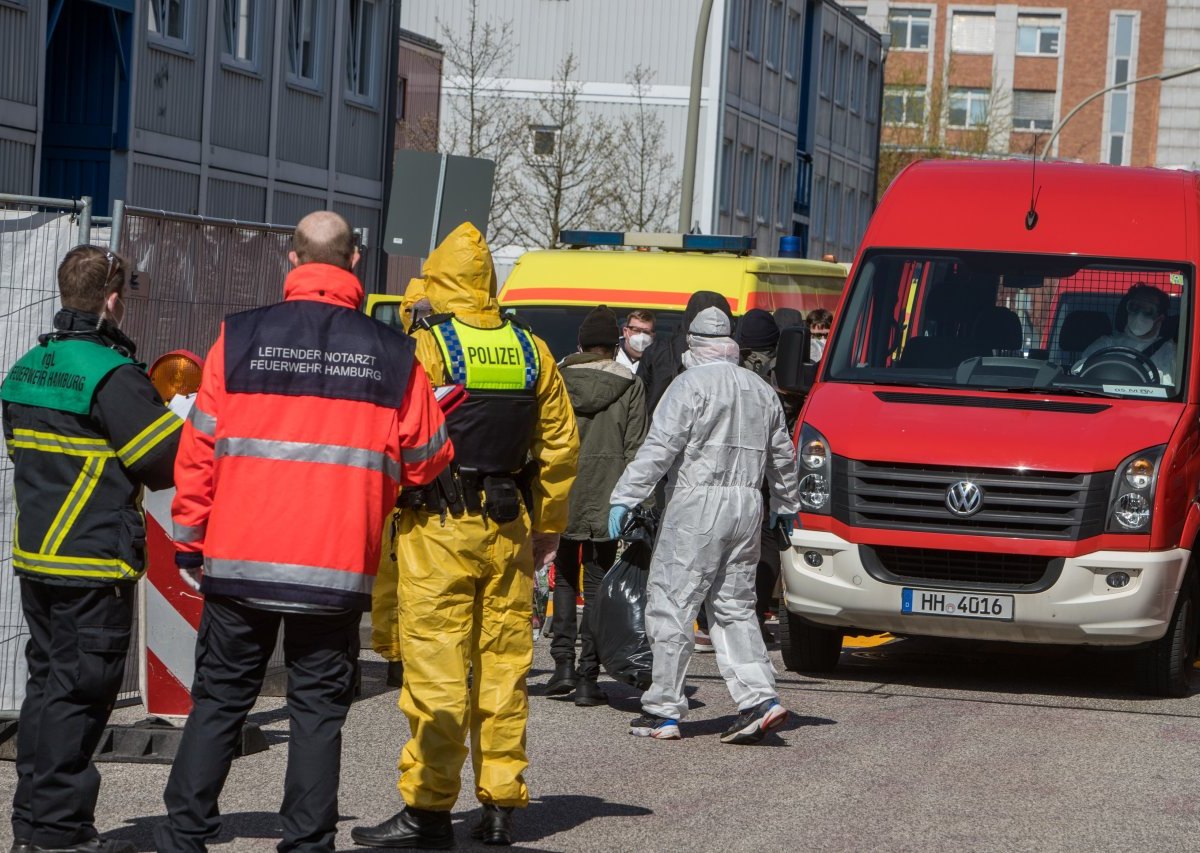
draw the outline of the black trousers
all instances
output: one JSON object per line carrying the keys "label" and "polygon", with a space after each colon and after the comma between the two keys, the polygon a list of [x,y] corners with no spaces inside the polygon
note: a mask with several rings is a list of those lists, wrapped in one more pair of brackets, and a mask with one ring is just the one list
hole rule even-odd
{"label": "black trousers", "polygon": [[[580,677],[595,681],[601,671],[589,620],[589,603],[593,600],[600,582],[616,560],[617,541],[572,540],[563,537],[560,541],[555,562],[555,581],[551,652],[556,663],[574,662],[577,633],[582,641],[577,671]],[[584,600],[582,627],[577,626],[577,597],[580,591],[580,565],[583,569],[582,591]]]}
{"label": "black trousers", "polygon": [[164,794],[169,820],[159,824],[155,832],[158,851],[201,851],[220,831],[218,803],[244,722],[260,692],[265,670],[283,622],[290,732],[284,798],[281,808],[284,835],[279,851],[333,851],[338,813],[337,796],[340,772],[341,730],[352,700],[354,668],[359,649],[358,629],[361,613],[352,612],[330,615],[284,613],[253,608],[234,598],[211,596],[206,599],[197,639],[195,679],[192,689],[193,704]]}
{"label": "black trousers", "polygon": [[83,843],[97,836],[94,817],[101,777],[91,759],[102,735],[122,682],[131,635],[133,594],[128,585],[89,588],[56,585],[22,578],[20,582],[23,612],[31,635],[26,646],[28,681],[19,720],[16,767],[18,778],[13,805],[12,825],[14,838],[26,839],[41,847],[57,847]]}

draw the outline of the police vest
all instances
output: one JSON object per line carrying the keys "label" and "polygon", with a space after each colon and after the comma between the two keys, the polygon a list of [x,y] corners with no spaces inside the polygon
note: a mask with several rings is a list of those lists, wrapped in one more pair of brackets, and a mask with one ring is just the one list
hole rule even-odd
{"label": "police vest", "polygon": [[[127,502],[130,486],[117,467],[128,458],[102,434],[87,425],[97,387],[116,368],[137,362],[96,341],[68,337],[61,339],[52,338],[28,351],[10,370],[0,391],[2,401],[64,413],[57,418],[39,419],[35,428],[20,422],[14,423],[8,449],[16,464],[13,486],[20,504],[13,545],[13,565],[16,573],[36,579],[60,583],[107,584],[136,580],[144,569],[144,555],[125,531],[141,531],[140,512],[135,520],[116,508]],[[177,426],[179,420],[172,415],[153,425],[146,437],[159,437]]]}
{"label": "police vest", "polygon": [[536,385],[540,370],[538,350],[531,334],[507,321],[496,329],[480,329],[450,318],[429,327],[441,350],[448,382],[465,386],[469,394],[468,399],[447,417],[447,428],[455,449],[455,461],[460,468],[493,474],[516,473],[525,464],[532,442],[537,418]]}

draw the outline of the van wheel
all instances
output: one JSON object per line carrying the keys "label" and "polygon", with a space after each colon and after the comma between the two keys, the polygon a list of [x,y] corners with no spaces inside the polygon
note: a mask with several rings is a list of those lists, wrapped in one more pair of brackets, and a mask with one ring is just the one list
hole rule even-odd
{"label": "van wheel", "polygon": [[787,670],[795,672],[831,672],[837,665],[840,657],[843,635],[840,630],[815,626],[791,615],[785,605],[781,603],[778,616],[779,620],[778,636],[784,664]]}
{"label": "van wheel", "polygon": [[1196,575],[1189,572],[1179,593],[1170,624],[1164,636],[1139,652],[1136,665],[1139,689],[1149,695],[1178,698],[1188,695],[1197,652],[1200,597],[1197,593]]}

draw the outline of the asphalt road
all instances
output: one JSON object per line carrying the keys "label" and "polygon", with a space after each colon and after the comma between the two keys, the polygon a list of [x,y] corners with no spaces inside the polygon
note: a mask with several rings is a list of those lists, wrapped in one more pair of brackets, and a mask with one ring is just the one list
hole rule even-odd
{"label": "asphalt road", "polygon": [[[1178,701],[1135,697],[1124,657],[1059,649],[1014,649],[905,640],[878,647],[845,651],[837,674],[817,679],[785,673],[775,650],[781,698],[795,714],[785,729],[755,747],[722,745],[717,738],[734,713],[712,655],[695,655],[692,667],[692,712],[683,725],[683,740],[662,742],[630,737],[625,724],[639,710],[635,691],[609,682],[613,708],[585,708],[539,695],[552,667],[547,640],[537,642],[531,682],[529,809],[517,816],[515,850],[757,851],[769,849],[907,851],[954,850],[1186,851],[1200,848],[1200,672],[1193,685],[1199,695]],[[378,659],[364,654],[365,697],[352,710],[345,732],[340,806],[342,849],[351,849],[350,826],[381,821],[399,808],[395,763],[408,731]],[[278,809],[286,758],[286,711],[279,699],[264,699],[253,715],[271,741],[271,750],[236,761],[223,795],[224,830],[216,851],[268,851],[280,837]],[[154,765],[106,764],[97,822],[102,830],[152,851],[152,827],[162,816],[161,793],[169,768]],[[478,848],[466,835],[476,809],[468,761],[455,822],[460,849]],[[10,764],[0,782],[0,796],[11,797],[14,780]],[[123,709],[120,719],[139,720],[139,709]]]}

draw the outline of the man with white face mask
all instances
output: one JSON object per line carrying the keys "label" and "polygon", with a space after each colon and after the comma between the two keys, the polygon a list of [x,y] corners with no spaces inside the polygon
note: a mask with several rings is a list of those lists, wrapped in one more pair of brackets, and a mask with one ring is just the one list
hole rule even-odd
{"label": "man with white face mask", "polygon": [[622,328],[622,335],[616,358],[616,362],[636,374],[640,365],[643,354],[654,340],[654,314],[641,308],[630,312]]}
{"label": "man with white face mask", "polygon": [[1131,287],[1126,295],[1126,321],[1123,329],[1099,338],[1088,347],[1073,367],[1073,372],[1078,373],[1091,355],[1104,349],[1118,347],[1133,349],[1143,353],[1156,367],[1160,375],[1159,385],[1174,385],[1173,376],[1176,360],[1176,352],[1174,340],[1163,336],[1162,331],[1169,309],[1169,297],[1160,289],[1140,281]]}
{"label": "man with white face mask", "polygon": [[692,624],[703,601],[706,605],[717,663],[740,714],[720,738],[727,743],[756,743],[787,720],[787,711],[779,704],[772,667],[755,616],[755,575],[760,552],[760,523],[764,509],[761,488],[765,477],[769,486],[772,521],[793,519],[800,508],[794,451],[777,394],[765,380],[738,365],[740,347],[730,336],[730,318],[716,306],[701,310],[688,328],[687,349],[681,356],[686,370],[672,381],[655,412],[647,438],[612,492],[609,535],[618,536],[631,509],[650,497],[662,476],[668,475],[667,503],[648,578],[645,624],[653,655],[652,684],[642,698],[643,715],[631,722],[630,734],[665,739],[680,738],[678,722],[689,709],[683,686],[693,645]]}

